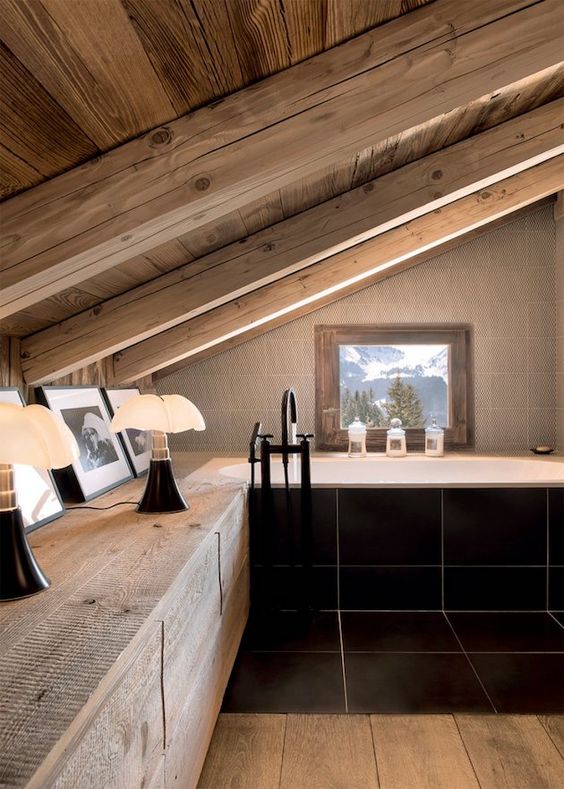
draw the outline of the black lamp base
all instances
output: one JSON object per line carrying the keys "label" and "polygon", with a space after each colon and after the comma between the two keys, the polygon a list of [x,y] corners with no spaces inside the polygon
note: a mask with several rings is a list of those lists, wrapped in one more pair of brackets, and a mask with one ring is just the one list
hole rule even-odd
{"label": "black lamp base", "polygon": [[0,601],[14,600],[30,596],[46,589],[50,586],[50,582],[39,566],[33,554],[25,533],[21,510],[17,509],[0,512]]}
{"label": "black lamp base", "polygon": [[166,460],[151,460],[145,489],[142,498],[137,507],[137,512],[152,513],[167,513],[184,511],[189,508],[178,487],[174,476],[170,459]]}

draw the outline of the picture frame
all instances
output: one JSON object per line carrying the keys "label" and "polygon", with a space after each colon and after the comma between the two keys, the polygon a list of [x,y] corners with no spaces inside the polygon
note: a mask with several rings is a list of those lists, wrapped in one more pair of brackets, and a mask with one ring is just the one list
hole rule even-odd
{"label": "picture frame", "polygon": [[67,469],[53,472],[64,498],[81,501],[88,501],[112,489],[133,478],[132,470],[124,448],[118,436],[110,431],[110,413],[100,387],[86,385],[84,386],[41,386],[36,389],[37,399],[60,416],[76,438],[80,451],[79,458]]}
{"label": "picture frame", "polygon": [[[143,431],[131,428],[118,433],[123,443],[129,460],[136,477],[144,476],[148,471],[152,453],[152,435],[150,431]],[[112,418],[121,405],[133,396],[141,394],[139,387],[104,387],[102,391],[109,407]]]}
{"label": "picture frame", "polygon": [[[51,471],[24,465],[14,464],[14,473],[17,502],[21,510],[25,531],[29,533],[62,516],[65,510],[63,502]],[[18,387],[1,387],[0,392],[0,402],[24,406],[27,405]]]}

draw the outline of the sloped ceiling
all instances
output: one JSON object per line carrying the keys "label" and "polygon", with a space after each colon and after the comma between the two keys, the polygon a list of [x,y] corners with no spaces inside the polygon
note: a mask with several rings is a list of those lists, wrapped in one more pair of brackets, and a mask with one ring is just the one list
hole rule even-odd
{"label": "sloped ceiling", "polygon": [[[341,43],[399,17],[418,20],[421,6],[443,8],[440,0],[161,0],[3,0],[0,30],[0,153],[1,193],[7,207],[16,194],[41,194],[41,184],[143,134],[331,48],[337,58]],[[0,333],[29,338],[83,311],[85,321],[91,309],[111,298],[205,256],[406,165],[564,96],[564,64],[553,59],[546,68],[531,68],[525,77],[485,92],[470,101],[360,149],[339,160],[273,190],[187,232],[110,267],[106,271],[66,287],[28,307],[9,314],[0,321]],[[564,7],[553,0],[476,0],[476,13],[513,17],[538,6],[559,10],[556,27],[564,25]]]}

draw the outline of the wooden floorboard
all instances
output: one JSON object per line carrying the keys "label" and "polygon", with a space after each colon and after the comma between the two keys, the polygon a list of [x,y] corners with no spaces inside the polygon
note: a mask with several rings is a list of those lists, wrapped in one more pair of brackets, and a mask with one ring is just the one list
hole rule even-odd
{"label": "wooden floorboard", "polygon": [[381,789],[407,789],[412,786],[421,789],[478,789],[479,785],[452,715],[373,715],[370,717],[380,781]]}
{"label": "wooden floorboard", "polygon": [[560,789],[564,784],[564,716],[390,715],[261,715],[229,714],[220,716],[199,784],[199,789],[543,789]]}
{"label": "wooden floorboard", "polygon": [[309,789],[378,789],[378,781],[369,718],[362,715],[302,715],[288,714],[280,788],[285,789],[297,789],[301,787]]}
{"label": "wooden floorboard", "polygon": [[553,789],[564,786],[564,760],[538,718],[534,715],[510,716],[462,716],[456,716],[458,727],[475,769],[482,789]]}
{"label": "wooden floorboard", "polygon": [[562,756],[564,759],[564,714],[562,715],[542,715],[538,716],[540,721]]}
{"label": "wooden floorboard", "polygon": [[241,789],[279,789],[286,722],[286,715],[223,714],[219,716],[201,776],[198,785],[198,789],[226,789],[230,787]]}

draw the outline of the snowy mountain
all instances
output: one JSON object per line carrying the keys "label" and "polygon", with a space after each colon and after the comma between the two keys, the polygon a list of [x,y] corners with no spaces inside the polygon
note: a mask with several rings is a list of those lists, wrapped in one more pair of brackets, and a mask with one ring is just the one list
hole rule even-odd
{"label": "snowy mountain", "polygon": [[405,383],[411,384],[417,391],[427,418],[432,414],[437,417],[440,424],[447,424],[448,418],[447,393],[448,385],[448,346],[436,345],[352,346],[344,345],[340,347],[340,382],[342,390],[347,387],[352,393],[372,390],[375,401],[385,402],[390,384],[399,374]]}

